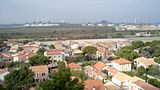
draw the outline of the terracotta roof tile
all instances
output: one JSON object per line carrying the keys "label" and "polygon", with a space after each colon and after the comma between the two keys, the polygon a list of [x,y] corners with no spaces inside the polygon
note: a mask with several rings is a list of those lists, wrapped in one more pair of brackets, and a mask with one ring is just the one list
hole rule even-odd
{"label": "terracotta roof tile", "polygon": [[133,83],[139,86],[145,90],[160,90],[160,89],[156,87],[151,85],[152,84],[145,83],[144,81],[138,80],[135,82]]}
{"label": "terracotta roof tile", "polygon": [[97,74],[105,78],[107,75],[99,70],[95,70],[96,74]]}
{"label": "terracotta roof tile", "polygon": [[132,63],[128,60],[122,58],[112,61],[114,62],[121,65],[122,64],[128,64]]}
{"label": "terracotta roof tile", "polygon": [[96,90],[105,90],[105,86],[103,84],[101,80],[97,79],[98,80],[86,80],[85,83],[84,90],[92,90],[93,86],[95,86]]}
{"label": "terracotta roof tile", "polygon": [[69,68],[74,69],[81,68],[81,66],[77,64],[73,63],[70,63],[68,66]]}
{"label": "terracotta roof tile", "polygon": [[118,72],[118,70],[113,67],[109,67],[107,68],[108,72],[111,72],[113,74],[117,74]]}
{"label": "terracotta roof tile", "polygon": [[94,64],[94,67],[99,70],[100,70],[106,66],[106,64],[102,62],[96,62],[98,63]]}
{"label": "terracotta roof tile", "polygon": [[8,68],[4,69],[0,69],[0,74],[4,74],[4,73],[8,72]]}
{"label": "terracotta roof tile", "polygon": [[57,50],[51,49],[53,50],[48,50],[47,53],[47,55],[55,55],[64,54],[64,50]]}
{"label": "terracotta roof tile", "polygon": [[33,66],[29,68],[31,68],[33,72],[48,72],[48,68],[47,65],[43,65],[39,66]]}
{"label": "terracotta roof tile", "polygon": [[104,49],[105,48],[98,48],[98,52],[105,53],[112,53],[112,51]]}

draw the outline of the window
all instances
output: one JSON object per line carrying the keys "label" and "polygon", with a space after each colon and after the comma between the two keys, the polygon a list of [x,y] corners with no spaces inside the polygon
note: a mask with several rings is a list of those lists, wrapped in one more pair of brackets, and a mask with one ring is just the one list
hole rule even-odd
{"label": "window", "polygon": [[40,79],[35,79],[35,82],[38,82],[39,80]]}
{"label": "window", "polygon": [[45,73],[42,73],[42,76],[45,76]]}

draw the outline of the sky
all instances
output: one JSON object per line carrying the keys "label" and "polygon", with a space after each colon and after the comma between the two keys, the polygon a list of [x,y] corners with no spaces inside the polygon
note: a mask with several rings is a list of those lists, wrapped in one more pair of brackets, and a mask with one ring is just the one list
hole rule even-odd
{"label": "sky", "polygon": [[160,22],[160,0],[0,0],[0,24],[1,24],[24,23],[36,21],[40,21],[45,22],[49,21],[56,22],[64,20],[64,21],[72,23],[79,23],[96,22],[102,20],[106,20],[112,22],[124,22],[125,19],[127,23],[128,22],[134,22],[136,17],[137,22]]}

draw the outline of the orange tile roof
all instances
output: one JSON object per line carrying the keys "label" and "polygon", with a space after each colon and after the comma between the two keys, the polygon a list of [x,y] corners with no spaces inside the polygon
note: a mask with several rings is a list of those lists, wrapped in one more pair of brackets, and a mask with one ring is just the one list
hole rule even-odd
{"label": "orange tile roof", "polygon": [[47,55],[57,55],[65,53],[64,52],[64,50],[57,50],[51,49],[53,50],[49,50],[47,51]]}
{"label": "orange tile roof", "polygon": [[47,65],[42,65],[40,66],[32,66],[31,68],[33,72],[48,72],[48,68]]}
{"label": "orange tile roof", "polygon": [[150,59],[152,58],[148,59],[144,57],[140,57],[134,60],[142,63],[147,66],[154,65],[158,64],[153,60],[155,59]]}
{"label": "orange tile roof", "polygon": [[77,64],[73,63],[70,63],[68,66],[69,68],[74,69],[81,68],[81,66]]}
{"label": "orange tile roof", "polygon": [[94,67],[99,70],[105,67],[107,65],[105,63],[101,62],[97,62],[95,65],[94,63]]}
{"label": "orange tile roof", "polygon": [[98,90],[105,90],[105,86],[103,84],[101,80],[97,79],[98,80],[86,80],[85,83],[84,90],[92,90],[93,86],[95,86],[95,89]]}
{"label": "orange tile roof", "polygon": [[26,53],[17,57],[21,58],[19,59],[22,60],[27,60],[32,57],[36,55],[36,53],[28,52],[30,53]]}
{"label": "orange tile roof", "polygon": [[121,58],[113,61],[114,62],[121,65],[124,64],[130,64],[131,62],[130,61],[126,59]]}
{"label": "orange tile roof", "polygon": [[8,72],[8,68],[4,69],[0,69],[0,74],[4,74],[4,73]]}
{"label": "orange tile roof", "polygon": [[139,86],[145,90],[160,90],[160,89],[152,85],[140,80],[138,80],[133,83]]}
{"label": "orange tile roof", "polygon": [[109,67],[107,68],[108,72],[111,72],[113,74],[117,74],[118,72],[118,70],[113,67]]}
{"label": "orange tile roof", "polygon": [[112,51],[104,49],[105,48],[98,48],[98,52],[105,53],[112,53]]}
{"label": "orange tile roof", "polygon": [[8,53],[0,53],[0,57],[11,58],[12,58],[12,55]]}
{"label": "orange tile roof", "polygon": [[99,70],[95,70],[95,73],[105,78],[107,75]]}

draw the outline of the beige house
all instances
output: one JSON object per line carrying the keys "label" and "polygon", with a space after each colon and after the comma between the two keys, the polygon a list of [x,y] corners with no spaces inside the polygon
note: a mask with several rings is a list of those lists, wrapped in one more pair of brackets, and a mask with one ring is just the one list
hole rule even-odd
{"label": "beige house", "polygon": [[90,77],[95,79],[99,79],[103,81],[105,80],[107,75],[99,70],[91,66],[85,66],[84,69],[85,74],[86,74]]}
{"label": "beige house", "polygon": [[115,56],[112,51],[108,50],[107,50],[104,48],[98,48],[97,52],[96,53],[97,58],[106,59],[110,57]]}
{"label": "beige house", "polygon": [[30,60],[28,59],[36,55],[36,53],[26,50],[21,50],[23,51],[20,51],[17,53],[11,56],[13,56],[13,62],[23,62],[21,61],[27,62]]}
{"label": "beige house", "polygon": [[120,87],[119,87],[112,82],[110,81],[108,81],[108,82],[104,84],[107,89],[108,90],[120,90]]}
{"label": "beige house", "polygon": [[140,57],[134,60],[134,64],[135,64],[137,68],[140,67],[148,68],[149,66],[153,65],[157,65],[157,63],[155,62],[153,58],[150,58]]}
{"label": "beige house", "polygon": [[131,62],[128,60],[121,58],[120,59],[114,60],[113,63],[113,67],[119,71],[131,71]]}
{"label": "beige house", "polygon": [[128,90],[130,82],[130,80],[133,78],[128,75],[120,72],[119,72],[112,77],[112,82],[117,85],[122,89]]}
{"label": "beige house", "polygon": [[39,66],[33,66],[29,68],[34,72],[34,76],[35,82],[39,82],[44,81],[48,79],[49,79],[49,71],[47,65],[43,65]]}

